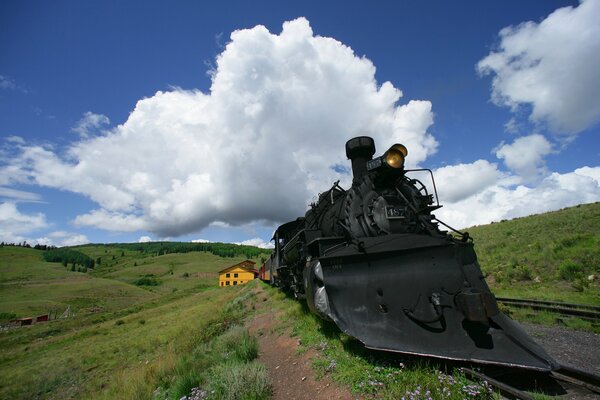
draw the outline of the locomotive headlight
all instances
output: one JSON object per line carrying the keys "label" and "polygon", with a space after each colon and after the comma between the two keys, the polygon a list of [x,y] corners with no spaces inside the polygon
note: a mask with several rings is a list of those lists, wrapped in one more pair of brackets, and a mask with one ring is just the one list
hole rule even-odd
{"label": "locomotive headlight", "polygon": [[394,144],[384,155],[385,162],[390,167],[398,169],[403,167],[405,158],[408,152],[405,146],[401,144]]}
{"label": "locomotive headlight", "polygon": [[378,170],[381,168],[388,169],[386,168],[391,168],[394,170],[401,170],[404,166],[405,159],[408,153],[407,149],[404,145],[400,144],[394,144],[382,155],[367,162],[367,170],[370,171]]}

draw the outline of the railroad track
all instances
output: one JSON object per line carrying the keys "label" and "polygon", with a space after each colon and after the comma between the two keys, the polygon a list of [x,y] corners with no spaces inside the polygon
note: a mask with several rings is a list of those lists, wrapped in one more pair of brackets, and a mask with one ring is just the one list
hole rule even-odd
{"label": "railroad track", "polygon": [[[572,388],[574,386],[583,391],[579,394],[587,394],[595,397],[600,395],[600,376],[581,370],[571,367],[562,365],[556,371],[530,379],[539,380],[540,383],[548,379],[565,383]],[[516,385],[512,385],[500,377],[494,377],[483,372],[474,370],[470,368],[461,368],[461,370],[468,378],[486,381],[497,390],[505,397],[511,399],[534,400],[534,396]],[[546,382],[535,388],[537,392],[544,386],[551,386]],[[567,393],[553,392],[553,394],[559,395]],[[558,387],[564,389],[562,385]]]}
{"label": "railroad track", "polygon": [[502,303],[508,306],[520,308],[527,308],[540,311],[547,311],[557,313],[566,316],[578,317],[587,320],[594,322],[600,322],[600,306],[576,304],[558,302],[535,300],[498,297],[497,301]]}

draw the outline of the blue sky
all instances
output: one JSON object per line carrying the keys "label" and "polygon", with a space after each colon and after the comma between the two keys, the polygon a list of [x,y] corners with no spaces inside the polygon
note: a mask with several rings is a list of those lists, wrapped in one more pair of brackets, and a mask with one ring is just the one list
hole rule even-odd
{"label": "blue sky", "polygon": [[195,2],[125,2],[115,1],[1,2],[0,9],[0,235],[3,240],[63,244],[161,239],[266,243],[275,225],[303,214],[310,199],[338,179],[347,184],[350,177],[334,165],[346,165],[342,145],[356,134],[374,135],[380,152],[397,140],[409,147],[409,163],[434,169],[444,207],[437,216],[462,227],[600,200],[599,126],[600,108],[600,63],[599,0],[584,1],[422,2],[228,2],[220,5]]}

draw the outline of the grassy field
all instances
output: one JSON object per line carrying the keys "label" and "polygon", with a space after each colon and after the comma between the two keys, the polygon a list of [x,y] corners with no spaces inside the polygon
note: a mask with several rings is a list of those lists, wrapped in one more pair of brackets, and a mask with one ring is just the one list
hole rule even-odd
{"label": "grassy field", "polygon": [[[45,398],[134,399],[146,398],[179,399],[195,388],[211,383],[210,390],[218,394],[218,398],[228,398],[231,390],[249,394],[250,398],[266,398],[270,389],[264,367],[256,362],[257,344],[241,326],[251,291],[247,287],[217,288],[217,271],[245,259],[240,257],[219,257],[207,252],[156,255],[124,250],[115,246],[78,246],[78,251],[102,260],[96,268],[85,273],[72,271],[60,263],[44,262],[40,250],[8,246],[0,248],[0,312],[5,319],[43,314],[53,309],[61,312],[69,306],[76,316],[27,327],[7,330],[0,333],[0,398],[31,399]],[[232,373],[245,383],[244,388],[237,387],[228,380]],[[135,285],[141,278],[150,278],[158,284],[154,285]],[[234,351],[236,357],[223,358],[224,346]]]}
{"label": "grassy field", "polygon": [[[250,291],[246,288],[207,289],[199,293],[188,292],[184,295],[165,295],[157,301],[111,313],[56,321],[3,332],[0,336],[0,346],[3,350],[0,360],[0,398],[31,399],[37,398],[58,399],[72,398],[107,399],[142,399],[147,398],[178,399],[190,393],[191,389],[209,382],[214,386],[221,382],[220,390],[226,394],[228,386],[221,381],[228,379],[227,371],[232,369],[254,374],[246,379],[255,383],[250,389],[262,393],[261,398],[265,398],[269,388],[264,367],[254,361],[257,353],[255,341],[239,325],[245,315],[243,302],[234,299]],[[242,355],[236,358],[223,357],[222,349],[225,345]]]}
{"label": "grassy field", "polygon": [[[600,289],[598,278],[600,274],[600,202],[565,209],[558,211],[481,226],[466,229],[474,239],[476,251],[487,281],[497,295],[513,297],[542,299],[600,305]],[[591,275],[595,275],[595,280],[587,279]]]}
{"label": "grassy field", "polygon": [[42,252],[34,249],[7,246],[0,248],[0,288],[2,295],[2,300],[0,304],[0,313],[9,314],[14,314],[19,317],[40,315],[53,311],[61,313],[69,306],[76,312],[84,312],[111,311],[154,299],[157,295],[142,288],[114,280],[97,277],[91,274],[70,271],[59,263],[49,263],[42,260]]}
{"label": "grassy field", "polygon": [[[495,398],[485,384],[468,380],[456,370],[439,370],[439,366],[421,360],[389,358],[368,352],[334,326],[320,321],[301,304],[258,282],[243,287],[217,288],[217,271],[245,259],[242,255],[235,257],[220,257],[208,252],[171,253],[145,252],[112,245],[87,245],[74,248],[94,259],[97,266],[86,273],[73,271],[59,263],[44,262],[40,250],[16,247],[0,247],[0,313],[4,320],[17,316],[35,316],[52,310],[61,312],[70,306],[76,317],[0,332],[0,398],[47,399],[87,398],[92,399],[178,399],[194,390],[201,391],[210,398],[239,398],[233,393],[248,393],[248,398],[268,398],[270,389],[265,368],[255,360],[257,353],[256,340],[242,327],[245,318],[252,315],[256,286],[267,294],[271,311],[279,311],[281,331],[291,326],[293,334],[302,339],[302,350],[317,349],[315,368],[320,375],[327,374],[360,395],[382,398]],[[496,295],[600,304],[599,281],[589,281],[588,276],[600,273],[600,202],[535,216],[470,228],[486,278]],[[553,324],[553,316],[541,315],[536,322]],[[514,319],[528,319],[527,312],[514,312]],[[574,328],[589,329],[574,322]]]}

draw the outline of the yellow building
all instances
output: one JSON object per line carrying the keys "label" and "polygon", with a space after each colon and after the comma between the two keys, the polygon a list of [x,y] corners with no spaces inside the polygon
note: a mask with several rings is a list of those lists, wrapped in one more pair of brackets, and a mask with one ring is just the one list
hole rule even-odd
{"label": "yellow building", "polygon": [[258,276],[258,272],[254,268],[255,262],[248,260],[242,262],[229,267],[219,271],[219,286],[223,287],[244,284],[254,279]]}

